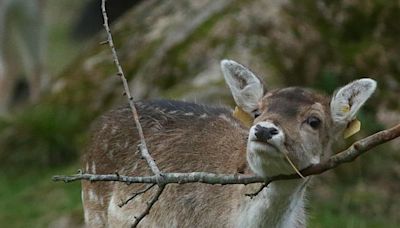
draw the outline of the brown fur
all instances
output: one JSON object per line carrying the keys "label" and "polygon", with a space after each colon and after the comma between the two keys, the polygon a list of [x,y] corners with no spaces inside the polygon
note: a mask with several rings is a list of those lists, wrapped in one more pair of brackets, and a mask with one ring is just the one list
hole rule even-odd
{"label": "brown fur", "polygon": [[[184,112],[173,115],[153,107],[148,107],[144,104],[138,104],[139,112],[147,111],[141,115],[141,122],[144,127],[144,134],[151,153],[162,172],[183,172],[204,171],[218,173],[235,173],[238,168],[238,161],[245,162],[246,140],[248,130],[232,117],[229,110],[218,113],[204,113],[208,117],[192,116],[185,116]],[[227,217],[229,212],[222,209],[237,207],[231,200],[237,197],[245,197],[242,191],[238,191],[237,186],[213,186],[201,184],[189,184],[180,186],[169,185],[160,200],[141,224],[141,225],[148,228],[150,219],[154,224],[161,224],[166,217],[176,221],[180,227],[188,227],[190,218],[190,224],[198,224],[202,220],[202,227],[213,227],[216,223],[221,226],[228,225]],[[126,107],[112,111],[101,118],[98,124],[93,130],[92,142],[83,160],[83,167],[89,166],[88,172],[92,172],[92,165],[95,164],[97,174],[104,174],[117,172],[124,175],[147,175],[151,174],[146,162],[140,158],[140,153],[137,149],[139,139],[134,124],[130,109]],[[100,212],[106,219],[107,215],[107,206],[110,200],[111,191],[117,192],[120,201],[124,201],[134,192],[144,188],[144,185],[130,185],[108,182],[91,183],[83,180],[82,186],[84,197],[83,201],[85,210]],[[132,215],[137,215],[142,212],[144,199],[139,203],[131,202],[124,206],[123,210],[131,210]],[[102,196],[103,206],[100,200],[94,201],[88,199],[89,189],[93,190],[97,196]],[[112,226],[104,218],[104,226]],[[205,218],[209,218],[209,224],[203,222]],[[221,210],[209,210],[210,206],[216,208]],[[146,198],[151,194],[145,194],[142,198]],[[118,227],[118,220],[113,226]],[[216,137],[203,137],[212,135]],[[243,172],[245,167],[241,167]]]}

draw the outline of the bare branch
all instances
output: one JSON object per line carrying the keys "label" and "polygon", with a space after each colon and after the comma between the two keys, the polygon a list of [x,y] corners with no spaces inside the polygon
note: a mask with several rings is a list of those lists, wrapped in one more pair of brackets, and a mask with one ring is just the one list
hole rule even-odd
{"label": "bare branch", "polygon": [[127,80],[121,67],[113,41],[112,35],[109,26],[108,22],[108,18],[106,10],[105,5],[106,0],[102,0],[101,8],[104,21],[104,27],[107,34],[107,42],[102,42],[102,44],[108,43],[110,48],[111,48],[113,59],[118,71],[117,74],[121,78],[126,95],[132,112],[138,133],[140,137],[140,149],[142,156],[147,162],[150,168],[154,174],[158,176],[159,179],[161,179],[161,173],[154,160],[151,156],[148,150],[144,136],[141,124],[140,123],[138,114],[132,97],[130,91]]}
{"label": "bare branch", "polygon": [[[241,184],[264,183],[269,183],[273,181],[280,180],[296,179],[301,177],[297,173],[286,175],[279,175],[267,178],[266,179],[253,175],[223,174],[218,174],[203,172],[193,172],[189,173],[163,173],[163,179],[160,181],[156,175],[150,176],[126,176],[111,174],[104,175],[86,174],[78,174],[70,176],[54,176],[52,180],[57,181],[71,182],[78,180],[101,181],[116,181],[128,183],[148,183],[169,184],[174,183],[178,184],[195,183],[218,184]],[[355,142],[347,149],[333,156],[326,161],[301,170],[302,176],[307,176],[319,174],[345,163],[351,162],[364,153],[377,146],[400,136],[400,124],[392,128],[378,132],[370,136]]]}
{"label": "bare branch", "polygon": [[164,191],[165,185],[159,185],[159,187],[156,193],[151,200],[147,202],[147,205],[145,211],[142,212],[139,216],[135,217],[135,221],[133,225],[131,227],[135,228],[146,215],[149,214],[150,211],[153,206],[158,200],[163,191]]}
{"label": "bare branch", "polygon": [[122,207],[125,205],[130,201],[132,200],[139,195],[143,194],[148,191],[156,185],[157,184],[151,184],[151,185],[140,191],[136,192],[130,197],[126,200],[122,202],[117,206]]}
{"label": "bare branch", "polygon": [[103,175],[99,174],[78,174],[70,176],[53,176],[53,181],[63,181],[67,183],[79,180],[98,181],[114,181],[123,182],[128,184],[139,183],[146,183],[173,184],[171,183],[180,184],[194,183],[217,184],[245,184],[260,183],[264,182],[264,179],[260,177],[252,175],[221,174],[210,173],[206,172],[193,172],[189,173],[163,173],[163,182],[159,183],[156,175],[150,176],[128,176],[112,174],[107,174]]}

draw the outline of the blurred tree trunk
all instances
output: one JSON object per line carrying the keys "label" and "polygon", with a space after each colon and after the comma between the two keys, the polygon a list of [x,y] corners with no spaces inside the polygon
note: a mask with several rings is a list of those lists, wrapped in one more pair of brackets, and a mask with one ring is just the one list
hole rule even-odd
{"label": "blurred tree trunk", "polygon": [[[6,113],[11,108],[18,104],[32,103],[37,102],[45,85],[49,80],[46,71],[45,57],[46,47],[46,42],[44,20],[44,0],[38,0],[26,1],[20,0],[4,0],[0,2],[0,114]],[[27,88],[17,88],[20,81],[26,82]],[[25,93],[28,94],[25,98],[20,95]]]}

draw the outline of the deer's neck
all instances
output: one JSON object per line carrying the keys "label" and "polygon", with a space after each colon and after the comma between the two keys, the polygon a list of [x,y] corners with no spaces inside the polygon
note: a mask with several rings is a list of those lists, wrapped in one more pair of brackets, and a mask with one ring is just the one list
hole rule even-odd
{"label": "deer's neck", "polygon": [[237,225],[240,227],[301,227],[305,226],[304,199],[306,188],[309,179],[305,180],[278,181],[272,183],[254,198],[247,200],[245,204],[241,208]]}

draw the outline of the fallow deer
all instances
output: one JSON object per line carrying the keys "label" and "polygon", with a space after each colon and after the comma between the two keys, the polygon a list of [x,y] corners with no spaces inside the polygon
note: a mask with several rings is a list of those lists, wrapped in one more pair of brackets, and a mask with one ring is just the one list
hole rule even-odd
{"label": "fallow deer", "polygon": [[[367,78],[356,80],[337,90],[331,98],[303,88],[295,87],[266,91],[260,79],[245,67],[231,60],[222,60],[221,65],[223,74],[239,110],[254,118],[249,128],[235,117],[230,109],[223,107],[213,107],[186,102],[162,100],[136,103],[144,133],[151,154],[163,172],[185,172],[202,171],[218,173],[236,173],[240,167],[244,173],[254,173],[262,177],[294,173],[284,155],[285,153],[299,170],[319,162],[330,154],[331,144],[342,135],[348,125],[354,120],[359,109],[375,90],[377,82]],[[146,227],[305,227],[304,197],[310,178],[272,182],[252,199],[244,195],[251,192],[259,186],[230,185],[218,186],[202,184],[168,185],[163,194],[139,226]],[[126,175],[151,175],[150,170],[137,149],[139,140],[131,112],[127,106],[112,111],[102,117],[94,128],[92,137],[83,161],[86,173],[106,174],[116,172]],[[88,227],[128,227],[135,221],[135,217],[143,211],[150,196],[154,193],[153,189],[138,197],[122,207],[118,206],[134,192],[144,189],[145,185],[129,185],[113,182],[96,182],[82,181],[82,194],[85,222]]]}

